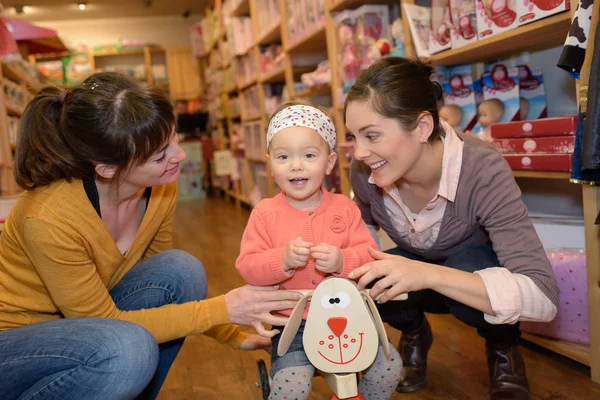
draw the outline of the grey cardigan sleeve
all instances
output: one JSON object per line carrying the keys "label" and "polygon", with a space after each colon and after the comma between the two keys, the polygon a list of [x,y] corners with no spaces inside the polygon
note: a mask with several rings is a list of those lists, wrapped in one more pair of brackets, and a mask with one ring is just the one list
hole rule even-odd
{"label": "grey cardigan sleeve", "polygon": [[486,153],[480,160],[483,164],[478,166],[478,172],[474,173],[471,185],[471,198],[476,220],[488,232],[493,248],[497,255],[501,266],[512,272],[527,275],[558,308],[559,292],[554,274],[541,242],[528,215],[527,209],[521,198],[521,192],[513,176],[512,171],[502,156],[493,149],[480,149]]}

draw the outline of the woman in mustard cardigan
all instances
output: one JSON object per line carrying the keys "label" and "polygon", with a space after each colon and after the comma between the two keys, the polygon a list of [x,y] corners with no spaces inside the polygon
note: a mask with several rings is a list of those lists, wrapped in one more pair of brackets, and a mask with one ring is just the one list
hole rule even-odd
{"label": "woman in mustard cardigan", "polygon": [[266,337],[242,334],[235,324],[252,325],[264,336],[271,336],[277,332],[263,330],[261,322],[283,326],[286,318],[275,318],[268,312],[293,307],[300,293],[246,287],[206,300],[207,282],[202,264],[192,256],[180,250],[172,250],[172,224],[177,196],[176,182],[185,153],[178,145],[172,106],[158,90],[142,86],[119,74],[99,72],[72,90],[43,89],[26,108],[21,123],[16,152],[15,173],[18,184],[25,190],[12,209],[0,238],[0,392],[2,399],[26,398],[63,399],[108,399],[155,398],[186,336],[205,333],[235,348],[252,349],[268,347],[271,341]]}

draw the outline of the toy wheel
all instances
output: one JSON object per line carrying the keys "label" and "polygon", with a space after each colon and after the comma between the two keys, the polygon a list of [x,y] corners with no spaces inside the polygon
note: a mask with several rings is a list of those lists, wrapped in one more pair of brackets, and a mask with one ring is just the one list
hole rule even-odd
{"label": "toy wheel", "polygon": [[259,370],[260,385],[262,392],[262,400],[268,400],[270,392],[269,375],[265,362],[262,359],[257,361],[258,370]]}

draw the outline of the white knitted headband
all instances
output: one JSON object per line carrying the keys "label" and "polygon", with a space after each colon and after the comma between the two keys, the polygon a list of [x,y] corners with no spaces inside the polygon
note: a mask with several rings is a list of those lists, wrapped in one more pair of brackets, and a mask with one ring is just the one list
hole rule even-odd
{"label": "white knitted headband", "polygon": [[288,127],[299,126],[313,129],[328,143],[331,150],[334,150],[336,142],[336,135],[335,128],[330,118],[320,110],[314,107],[306,105],[293,105],[278,112],[271,120],[268,127],[266,143],[268,148],[272,139],[276,133]]}

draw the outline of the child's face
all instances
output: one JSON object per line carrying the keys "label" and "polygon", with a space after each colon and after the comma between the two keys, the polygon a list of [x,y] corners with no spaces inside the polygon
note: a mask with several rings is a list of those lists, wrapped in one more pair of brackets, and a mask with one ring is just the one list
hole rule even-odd
{"label": "child's face", "polygon": [[330,151],[329,146],[319,134],[312,129],[304,127],[291,127],[282,130],[275,134],[270,142],[268,158],[273,176],[277,184],[298,209],[312,206],[319,197],[319,192],[325,175],[331,173],[337,157],[336,153]]}

